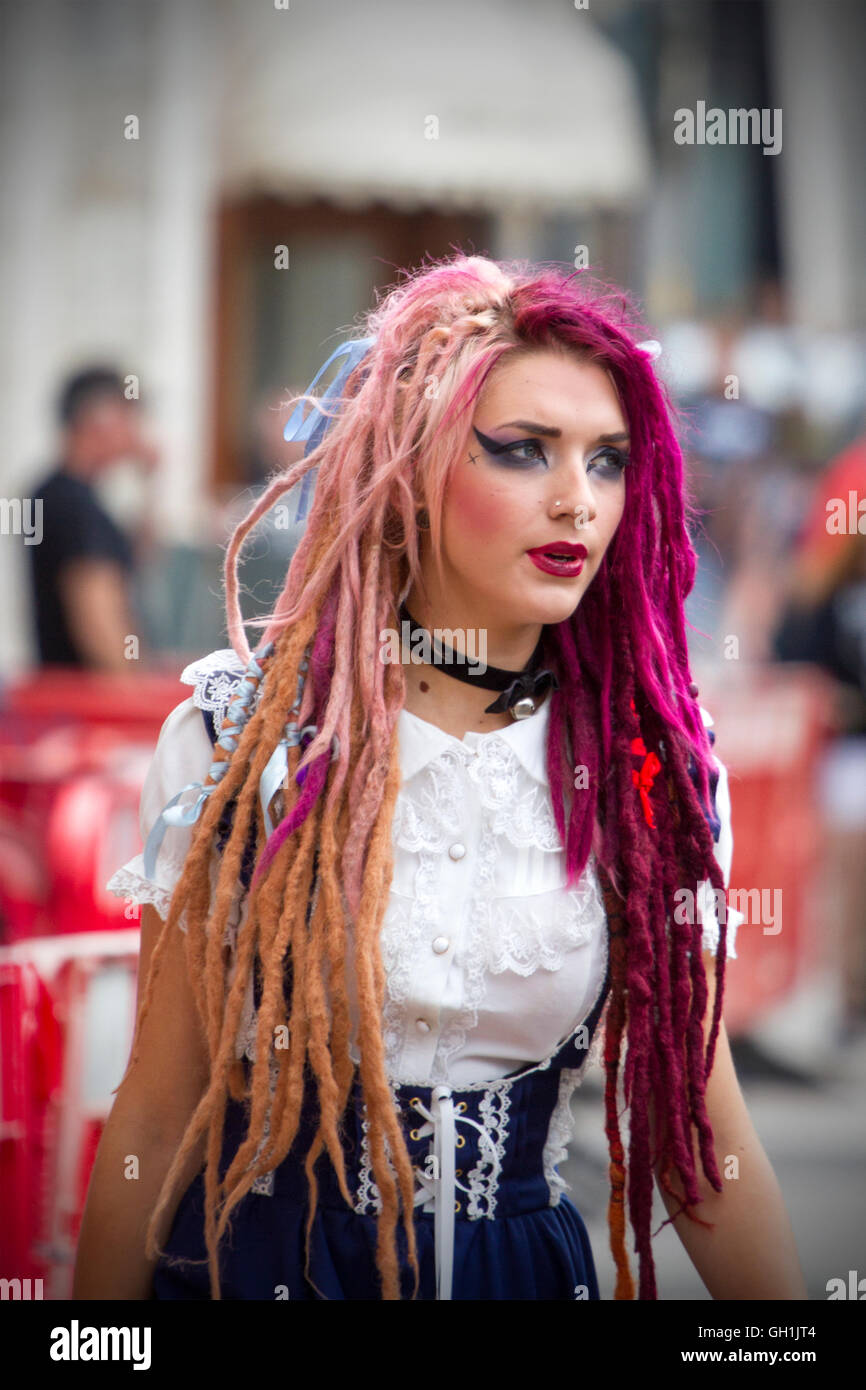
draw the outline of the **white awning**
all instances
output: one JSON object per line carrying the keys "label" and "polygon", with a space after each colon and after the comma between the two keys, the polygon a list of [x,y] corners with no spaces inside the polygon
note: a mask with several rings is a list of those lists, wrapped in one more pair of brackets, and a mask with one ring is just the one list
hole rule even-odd
{"label": "white awning", "polygon": [[596,27],[589,10],[508,0],[372,0],[291,0],[288,10],[242,3],[230,6],[226,81],[219,99],[222,116],[220,184],[227,193],[266,192],[299,199],[321,196],[354,208],[378,199],[406,211],[431,203],[441,207],[555,213],[594,207],[622,208],[646,194],[650,155],[632,69]]}

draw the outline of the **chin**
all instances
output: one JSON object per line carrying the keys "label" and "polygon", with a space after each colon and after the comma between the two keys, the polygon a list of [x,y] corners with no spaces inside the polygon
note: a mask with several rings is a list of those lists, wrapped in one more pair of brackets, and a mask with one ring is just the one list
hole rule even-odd
{"label": "chin", "polygon": [[546,602],[540,602],[529,607],[524,604],[514,605],[514,621],[529,624],[534,623],[542,625],[556,625],[568,619],[578,606],[583,594],[583,588],[568,593],[564,592]]}
{"label": "chin", "polygon": [[583,596],[583,589],[567,600],[563,600],[555,606],[551,605],[548,614],[539,620],[546,625],[555,625],[565,621],[576,611]]}
{"label": "chin", "polygon": [[588,586],[589,579],[584,572],[575,579],[568,581],[554,581],[556,585],[534,605],[535,612],[530,620],[549,624],[561,622],[571,614],[579,604]]}

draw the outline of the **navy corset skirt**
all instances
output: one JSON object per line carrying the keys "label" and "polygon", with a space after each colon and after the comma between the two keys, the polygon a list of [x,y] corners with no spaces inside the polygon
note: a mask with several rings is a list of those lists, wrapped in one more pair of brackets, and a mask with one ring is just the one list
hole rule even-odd
{"label": "navy corset skirt", "polygon": [[[505,1299],[567,1300],[600,1298],[586,1225],[552,1173],[571,1130],[569,1100],[600,1017],[608,986],[607,977],[591,1014],[547,1060],[505,1078],[458,1088],[391,1084],[416,1176],[415,1226],[420,1274],[418,1298],[466,1300]],[[309,1078],[299,1135],[285,1159],[234,1207],[230,1227],[219,1245],[221,1298],[232,1300],[379,1300],[382,1294],[375,1261],[378,1193],[371,1172],[358,1073],[341,1131],[353,1208],[345,1203],[327,1152],[317,1160],[318,1204],[311,1236],[310,1281],[305,1277],[305,1235],[308,1195],[303,1163],[315,1125],[314,1087]],[[204,1238],[204,1180],[200,1172],[183,1195],[152,1282],[155,1299],[208,1300],[211,1296]],[[222,1177],[246,1132],[244,1103],[228,1100],[221,1167]],[[395,1230],[404,1298],[412,1298],[413,1281],[401,1222]]]}

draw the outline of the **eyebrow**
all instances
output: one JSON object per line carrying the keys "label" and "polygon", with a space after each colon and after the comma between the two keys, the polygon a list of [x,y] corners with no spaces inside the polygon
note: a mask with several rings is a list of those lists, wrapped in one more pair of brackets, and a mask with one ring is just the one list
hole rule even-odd
{"label": "eyebrow", "polygon": [[[562,431],[556,428],[530,421],[519,420],[505,423],[497,428],[505,428],[511,427],[523,429],[539,435],[554,438],[561,438]],[[600,433],[596,438],[596,442],[610,443],[617,442],[627,442],[630,436],[628,432]]]}

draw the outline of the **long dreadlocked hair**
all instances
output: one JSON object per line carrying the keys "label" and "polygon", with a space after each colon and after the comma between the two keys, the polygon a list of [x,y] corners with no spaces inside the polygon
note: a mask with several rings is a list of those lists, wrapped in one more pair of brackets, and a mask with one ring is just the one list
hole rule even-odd
{"label": "long dreadlocked hair", "polygon": [[[432,554],[441,571],[442,498],[452,466],[465,454],[474,403],[494,367],[518,353],[553,348],[607,369],[627,420],[632,445],[623,516],[592,584],[569,619],[545,628],[545,658],[560,678],[551,700],[547,762],[552,804],[565,850],[569,887],[577,883],[594,849],[608,909],[610,989],[604,1020],[605,1111],[610,1153],[609,1235],[617,1270],[616,1298],[635,1297],[625,1246],[625,1188],[640,1266],[639,1298],[656,1298],[650,1231],[654,1162],[668,1193],[673,1168],[682,1180],[686,1215],[700,1201],[693,1145],[695,1130],[705,1177],[721,1192],[704,1096],[722,1014],[727,914],[722,913],[714,1010],[705,1053],[703,1027],[708,995],[699,921],[674,911],[677,888],[706,881],[726,893],[705,813],[714,763],[698,707],[690,692],[683,602],[694,584],[696,557],[687,526],[697,513],[686,489],[675,409],[638,342],[646,334],[629,296],[602,282],[552,266],[458,254],[407,273],[363,318],[363,332],[376,342],[347,378],[341,409],[320,444],[270,484],[230,540],[224,565],[229,637],[240,659],[250,659],[239,602],[237,561],[247,534],[312,467],[319,468],[312,510],[273,614],[258,622],[274,645],[257,705],[200,819],[153,958],[128,1066],[135,1065],[140,1032],[168,936],[185,922],[188,970],[210,1052],[210,1079],[159,1193],[146,1236],[149,1257],[162,1254],[156,1235],[195,1144],[205,1142],[205,1236],[213,1298],[220,1298],[217,1250],[233,1210],[255,1181],[283,1161],[298,1135],[306,1072],[316,1081],[319,1124],[304,1164],[310,1191],[306,1255],[318,1197],[314,1163],[326,1149],[345,1200],[351,1204],[339,1132],[354,1079],[347,969],[354,969],[358,1005],[358,1071],[368,1123],[372,1171],[381,1199],[376,1257],[383,1299],[401,1298],[396,1232],[401,1216],[417,1295],[418,1266],[413,1223],[414,1174],[388,1082],[381,1020],[385,980],[378,939],[393,869],[391,826],[399,785],[397,720],[406,696],[401,664],[379,660],[380,630],[399,630],[397,609],[415,581],[423,592],[416,513],[421,504],[429,513]],[[281,820],[268,838],[259,804],[259,781],[301,688],[299,726],[313,721],[318,731],[306,749],[290,747]],[[255,968],[262,972],[255,1055],[249,1079],[233,1051],[246,987]],[[249,1129],[222,1181],[218,1169],[228,1095],[249,1101]],[[642,814],[633,779],[632,740],[642,737],[663,767],[650,793],[651,815]],[[224,934],[250,837],[258,859],[233,954],[225,950]],[[215,879],[212,868],[217,828],[227,810],[233,818]],[[630,1115],[627,1165],[619,1125],[619,1092]],[[571,794],[572,768],[587,768],[587,790]],[[658,1152],[651,1154],[651,1112],[659,1127]],[[275,1031],[288,1027],[288,1047],[274,1048]]]}

